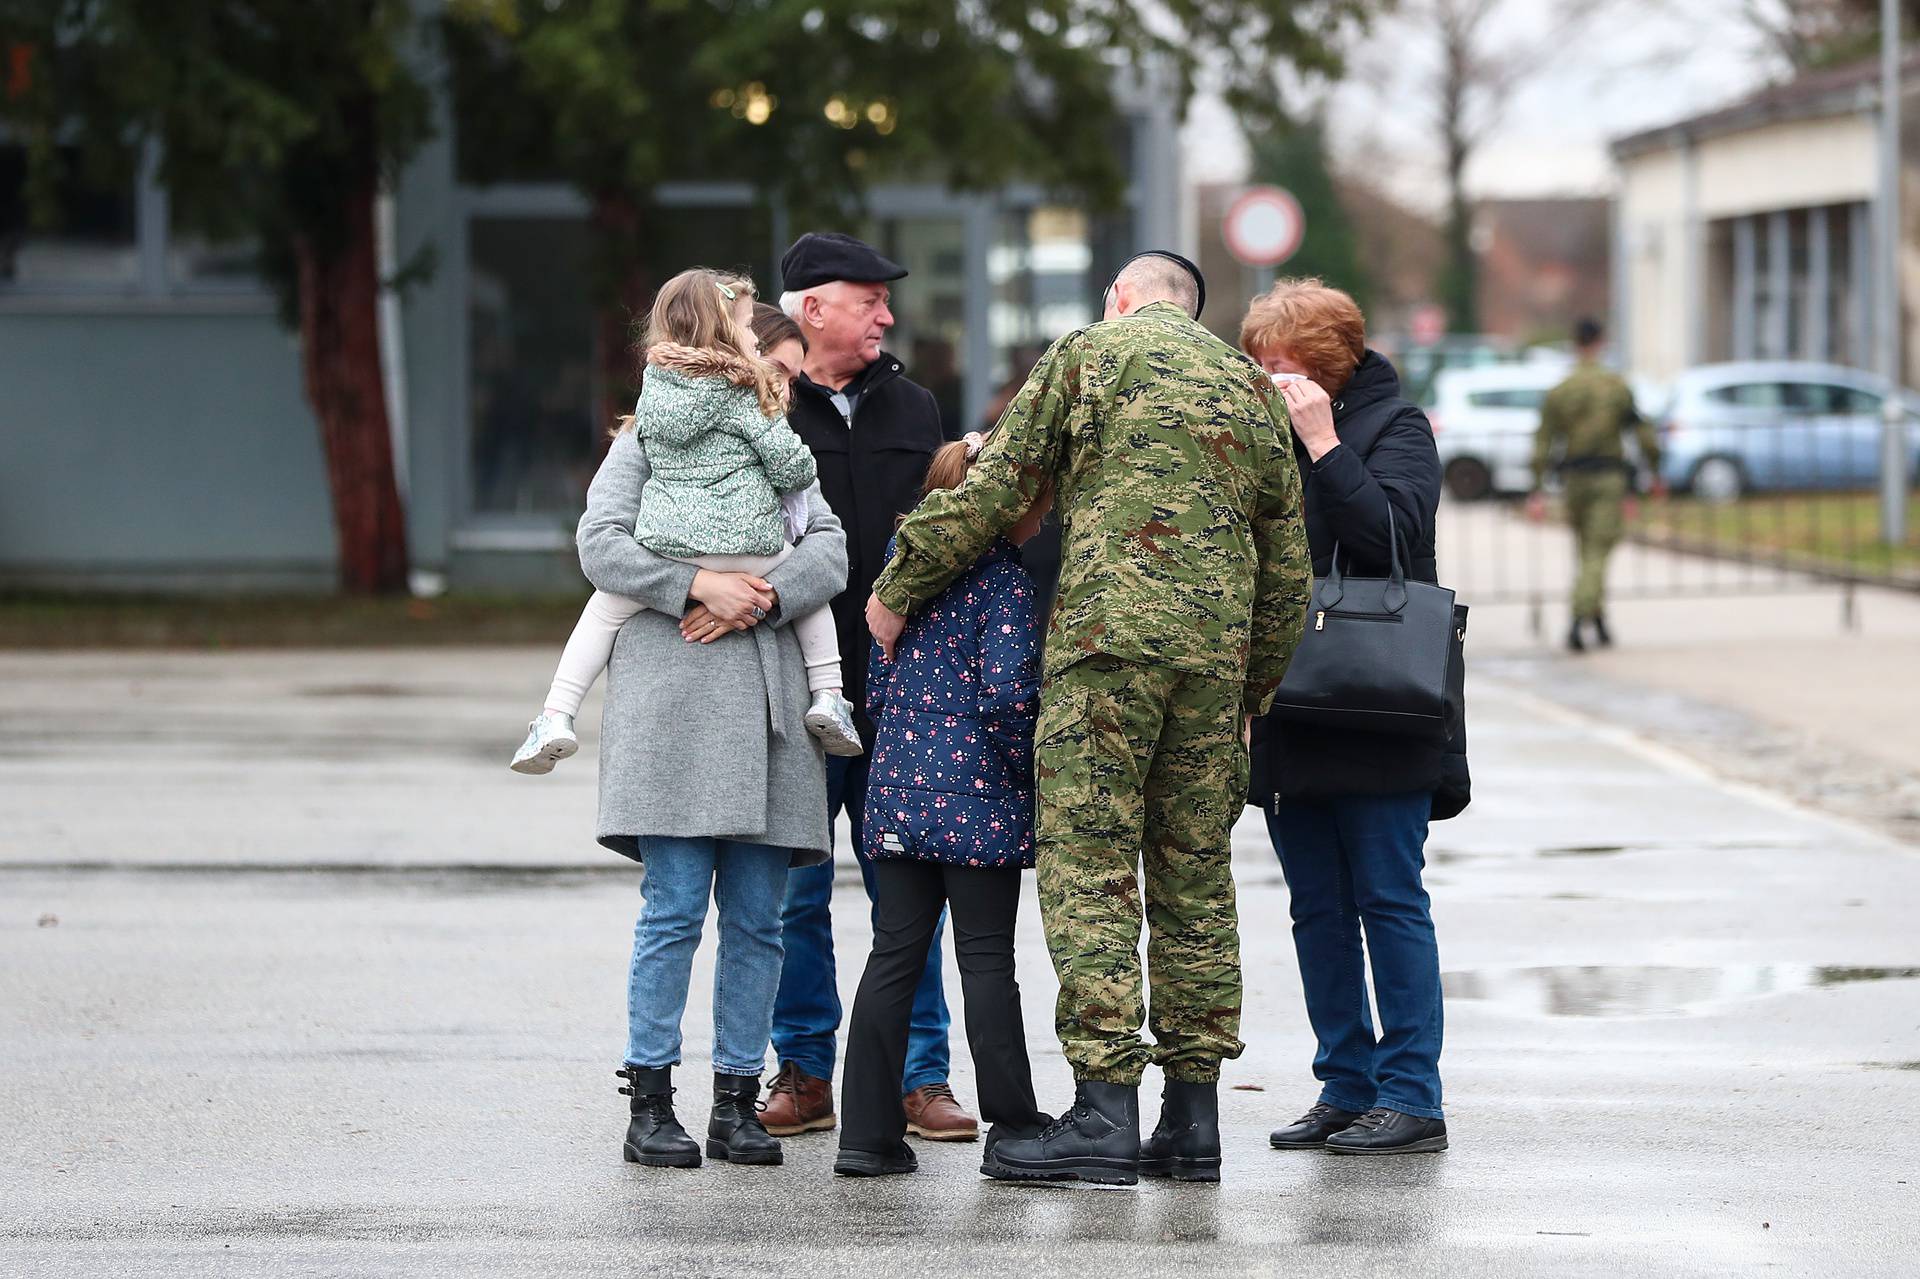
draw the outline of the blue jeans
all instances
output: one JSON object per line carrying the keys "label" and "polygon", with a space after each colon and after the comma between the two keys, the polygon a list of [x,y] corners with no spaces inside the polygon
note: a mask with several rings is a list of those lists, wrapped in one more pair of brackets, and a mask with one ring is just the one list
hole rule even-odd
{"label": "blue jeans", "polygon": [[[1320,1100],[1341,1110],[1363,1112],[1377,1105],[1426,1118],[1442,1118],[1439,1066],[1443,1025],[1438,949],[1428,896],[1421,882],[1431,796],[1417,793],[1280,803],[1267,824],[1290,891],[1293,932],[1309,1019],[1319,1044],[1312,1071],[1323,1084]],[[1368,1003],[1365,957],[1370,957],[1382,1031],[1376,1040]]]}
{"label": "blue jeans", "polygon": [[787,849],[708,838],[641,837],[644,906],[636,925],[629,986],[629,1039],[625,1064],[649,1068],[680,1064],[681,1028],[693,961],[707,913],[709,894],[717,906],[719,935],[713,995],[713,1071],[720,1074],[758,1077],[764,1068],[782,956],[780,912],[792,855]]}
{"label": "blue jeans", "polygon": [[[792,1061],[810,1077],[832,1079],[842,1007],[838,991],[830,910],[834,868],[831,861],[791,872],[783,913],[785,956],[774,1006],[773,1043],[780,1062]],[[943,996],[941,942],[945,913],[934,931],[925,967],[915,993],[902,1086],[903,1094],[950,1077],[949,1013]],[[844,808],[869,901],[877,900],[872,864],[860,849],[870,758],[827,757],[829,821]]]}

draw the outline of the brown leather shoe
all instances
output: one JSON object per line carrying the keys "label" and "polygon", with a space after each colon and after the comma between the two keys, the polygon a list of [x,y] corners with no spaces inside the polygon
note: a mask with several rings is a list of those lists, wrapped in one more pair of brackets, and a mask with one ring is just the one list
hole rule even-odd
{"label": "brown leather shoe", "polygon": [[942,1082],[924,1086],[904,1095],[903,1102],[909,1133],[927,1140],[942,1141],[972,1141],[978,1138],[978,1122],[961,1108],[948,1084]]}
{"label": "brown leather shoe", "polygon": [[784,1062],[769,1085],[766,1098],[760,1105],[760,1120],[769,1134],[781,1137],[834,1129],[837,1123],[830,1081],[807,1075],[793,1061]]}

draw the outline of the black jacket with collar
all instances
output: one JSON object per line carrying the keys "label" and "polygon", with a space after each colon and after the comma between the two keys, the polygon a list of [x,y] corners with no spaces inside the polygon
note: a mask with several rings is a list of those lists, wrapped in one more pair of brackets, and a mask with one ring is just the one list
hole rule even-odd
{"label": "black jacket with collar", "polygon": [[[870,751],[873,743],[872,725],[865,712],[865,682],[870,640],[864,610],[873,584],[886,565],[886,550],[899,518],[917,506],[931,454],[947,439],[933,394],[906,377],[899,359],[883,351],[879,358],[844,388],[827,388],[804,376],[796,379],[787,421],[815,455],[823,495],[846,530],[849,565],[848,586],[832,603],[841,654],[845,695],[854,705],[856,722]],[[831,398],[836,389],[856,397],[850,425]]]}
{"label": "black jacket with collar", "polygon": [[[1314,463],[1295,438],[1296,457],[1303,480],[1305,521],[1314,574],[1317,579],[1329,572],[1337,544],[1345,572],[1384,577],[1390,572],[1389,509],[1408,578],[1436,582],[1435,519],[1441,485],[1441,470],[1431,426],[1422,410],[1401,396],[1398,374],[1384,357],[1370,349],[1333,402],[1334,424],[1340,443]],[[1269,715],[1255,722],[1250,803],[1270,810],[1274,798],[1317,799],[1337,796],[1432,791],[1440,784],[1443,746],[1414,738],[1288,723]]]}

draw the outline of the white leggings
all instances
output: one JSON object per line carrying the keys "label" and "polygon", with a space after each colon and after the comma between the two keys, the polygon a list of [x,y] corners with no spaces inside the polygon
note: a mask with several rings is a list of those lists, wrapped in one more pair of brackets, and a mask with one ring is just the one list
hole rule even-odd
{"label": "white leggings", "polygon": [[[644,607],[631,599],[595,590],[564,649],[544,708],[576,716],[586,693],[610,660],[614,643],[621,626]],[[799,641],[811,691],[838,690],[844,685],[834,621],[829,607],[822,607],[797,619],[792,625]],[[712,571],[764,575],[792,555],[790,544],[775,556],[714,555],[679,560]]]}

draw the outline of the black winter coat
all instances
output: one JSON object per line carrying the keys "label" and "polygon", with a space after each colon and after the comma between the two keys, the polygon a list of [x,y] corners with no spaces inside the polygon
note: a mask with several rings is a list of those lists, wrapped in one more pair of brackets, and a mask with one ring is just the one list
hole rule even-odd
{"label": "black winter coat", "polygon": [[[1315,579],[1327,575],[1337,543],[1345,572],[1381,578],[1390,573],[1389,505],[1408,578],[1436,582],[1435,519],[1441,485],[1441,470],[1431,426],[1422,410],[1401,396],[1398,374],[1384,357],[1370,349],[1332,404],[1339,444],[1313,464],[1296,437],[1295,449],[1304,488],[1305,523]],[[1444,746],[1416,738],[1286,722],[1269,715],[1254,722],[1252,774],[1248,803],[1270,810],[1275,798],[1299,799],[1436,790],[1441,778]]]}
{"label": "black winter coat", "polygon": [[[847,589],[832,601],[844,678],[844,694],[854,706],[856,722],[869,752],[873,749],[873,725],[866,713],[866,676],[870,638],[864,613],[873,584],[887,563],[887,548],[899,518],[917,506],[931,454],[947,439],[936,402],[929,391],[905,377],[900,361],[885,351],[846,388],[826,388],[803,376],[796,380],[787,420],[815,456],[823,495],[846,530],[849,571]],[[831,399],[835,389],[857,394],[850,426]]]}

